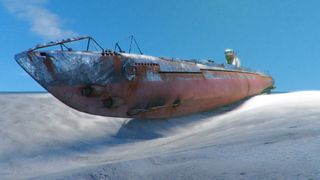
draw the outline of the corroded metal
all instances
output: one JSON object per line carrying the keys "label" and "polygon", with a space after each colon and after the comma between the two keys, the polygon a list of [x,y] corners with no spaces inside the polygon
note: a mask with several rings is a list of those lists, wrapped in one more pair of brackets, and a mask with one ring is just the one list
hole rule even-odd
{"label": "corroded metal", "polygon": [[41,50],[37,47],[16,55],[15,59],[23,68],[27,72],[41,85],[57,98],[69,106],[81,111],[97,115],[119,117],[160,118],[164,118],[183,115],[210,109],[235,102],[244,98],[262,93],[266,89],[273,87],[274,81],[271,77],[262,73],[256,72],[241,68],[236,68],[233,66],[214,64],[213,62],[207,62],[176,60],[151,56],[105,51],[101,52],[81,51],[49,50]]}

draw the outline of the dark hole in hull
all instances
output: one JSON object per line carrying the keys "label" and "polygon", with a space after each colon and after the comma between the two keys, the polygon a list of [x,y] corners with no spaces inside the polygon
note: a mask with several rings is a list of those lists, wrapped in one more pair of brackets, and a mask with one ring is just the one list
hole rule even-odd
{"label": "dark hole in hull", "polygon": [[108,98],[104,100],[103,99],[103,103],[104,107],[108,108],[112,108],[113,104],[113,99],[112,98]]}
{"label": "dark hole in hull", "polygon": [[88,97],[92,94],[93,90],[94,89],[90,86],[87,86],[81,89],[81,95]]}
{"label": "dark hole in hull", "polygon": [[180,99],[176,99],[173,103],[173,107],[176,107],[180,105],[181,104],[181,100]]}
{"label": "dark hole in hull", "polygon": [[146,109],[154,107],[164,106],[165,104],[165,99],[163,98],[156,98],[158,99],[153,99],[149,100],[148,105],[147,103],[147,108]]}
{"label": "dark hole in hull", "polygon": [[48,55],[44,52],[40,52],[40,56],[46,56]]}

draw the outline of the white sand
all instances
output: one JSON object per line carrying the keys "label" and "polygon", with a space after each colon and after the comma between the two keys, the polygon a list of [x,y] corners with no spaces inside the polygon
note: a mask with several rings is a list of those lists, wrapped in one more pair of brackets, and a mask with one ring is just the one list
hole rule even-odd
{"label": "white sand", "polygon": [[[135,120],[94,116],[78,112],[66,106],[48,94],[0,94],[0,179],[22,179],[26,178],[45,179],[320,179],[320,91],[306,91],[291,93],[256,96],[237,106],[223,108],[218,111],[201,113],[189,116],[167,120]],[[221,113],[225,109],[230,111]]]}

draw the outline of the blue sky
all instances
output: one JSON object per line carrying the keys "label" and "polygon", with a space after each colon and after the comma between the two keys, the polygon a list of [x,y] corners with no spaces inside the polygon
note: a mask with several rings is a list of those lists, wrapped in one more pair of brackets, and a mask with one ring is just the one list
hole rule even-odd
{"label": "blue sky", "polygon": [[320,74],[319,68],[320,64],[319,54],[320,50],[320,27],[319,23],[320,17],[320,1],[276,0],[178,0],[94,0],[90,1],[84,0],[71,1],[35,0],[0,0],[0,86],[0,91],[44,91],[41,87],[19,67],[13,58],[14,54],[21,52],[39,43],[60,39],[65,36],[82,35],[91,35],[106,48],[113,48],[114,43],[132,34],[136,37],[144,53],[150,55],[183,58],[207,59],[211,58],[219,62],[224,62],[224,49],[231,48],[237,51],[242,65],[257,70],[270,73],[274,77],[278,91],[319,90],[320,86],[318,78]]}

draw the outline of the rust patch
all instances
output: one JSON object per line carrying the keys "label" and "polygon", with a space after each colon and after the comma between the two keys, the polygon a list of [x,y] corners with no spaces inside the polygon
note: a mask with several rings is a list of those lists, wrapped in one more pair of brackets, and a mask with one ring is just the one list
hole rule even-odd
{"label": "rust patch", "polygon": [[117,75],[121,74],[121,58],[118,56],[113,56],[113,62],[116,74],[119,74]]}
{"label": "rust patch", "polygon": [[33,52],[29,52],[28,51],[27,56],[30,61],[30,62],[34,63],[32,57],[31,53]]}
{"label": "rust patch", "polygon": [[45,59],[43,61],[47,69],[47,70],[52,77],[54,78],[55,76],[55,69],[53,63],[52,65],[52,61],[51,58],[47,55],[45,55]]}

